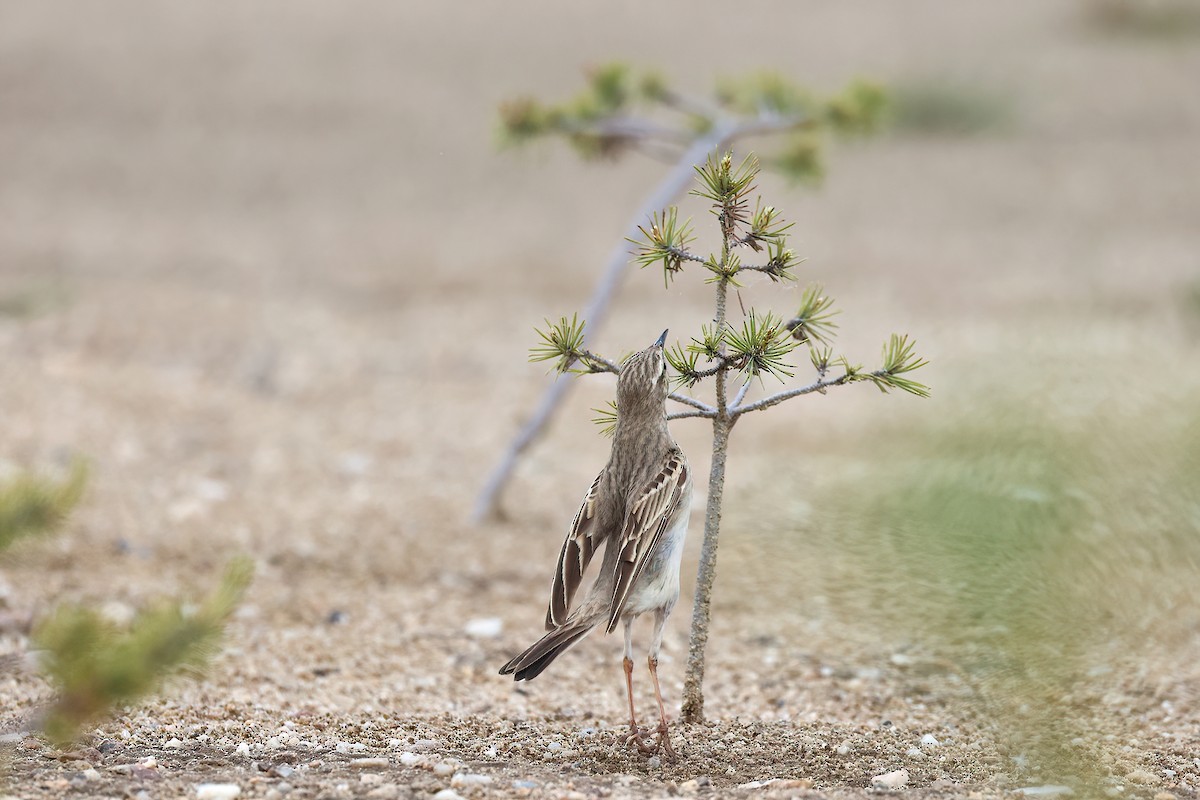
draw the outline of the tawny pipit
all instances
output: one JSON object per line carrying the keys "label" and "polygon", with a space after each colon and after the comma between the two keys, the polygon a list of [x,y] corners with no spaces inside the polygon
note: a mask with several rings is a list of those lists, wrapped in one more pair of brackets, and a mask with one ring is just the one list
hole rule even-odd
{"label": "tawny pipit", "polygon": [[[534,679],[558,656],[600,624],[610,634],[621,621],[624,626],[624,669],[629,699],[631,735],[627,738],[644,754],[656,751],[644,741],[636,720],[632,687],[632,622],[639,614],[654,611],[654,629],[647,659],[660,713],[658,745],[674,759],[657,673],[658,656],[665,622],[678,599],[680,561],[688,524],[692,487],[689,465],[667,428],[665,404],[668,393],[667,365],[663,353],[666,330],[654,345],[630,357],[620,369],[617,387],[617,421],[610,459],[590,488],[570,528],[560,554],[546,618],[547,634],[501,668],[500,674],[513,674],[516,681]],[[572,611],[572,600],[596,548],[606,542],[602,565],[590,590]]]}

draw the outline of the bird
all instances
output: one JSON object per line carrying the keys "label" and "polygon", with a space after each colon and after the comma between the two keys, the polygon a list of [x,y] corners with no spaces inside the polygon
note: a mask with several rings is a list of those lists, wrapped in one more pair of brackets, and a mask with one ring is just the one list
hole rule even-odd
{"label": "bird", "polygon": [[[624,625],[624,672],[629,704],[630,735],[624,741],[646,755],[661,751],[670,759],[676,760],[656,668],[665,624],[679,597],[679,572],[691,507],[692,481],[689,463],[668,429],[665,404],[669,393],[664,331],[653,345],[629,357],[619,368],[617,384],[617,417],[610,458],[587,492],[567,532],[555,572],[545,621],[546,635],[501,667],[500,675],[513,675],[515,681],[533,680],[560,655],[598,627],[611,634],[619,624]],[[653,613],[653,629],[647,660],[656,696],[660,720],[654,745],[645,740],[649,732],[638,727],[632,689],[633,660],[632,625],[637,616]],[[576,607],[571,605],[595,551],[602,545],[606,548],[593,584]]]}

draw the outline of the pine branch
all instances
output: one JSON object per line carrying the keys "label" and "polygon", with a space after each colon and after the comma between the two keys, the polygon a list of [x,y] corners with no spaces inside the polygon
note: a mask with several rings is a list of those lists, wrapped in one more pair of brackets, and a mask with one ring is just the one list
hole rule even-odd
{"label": "pine branch", "polygon": [[66,479],[59,483],[27,475],[19,477],[0,488],[0,552],[20,539],[46,534],[61,526],[69,513],[80,500],[87,477],[87,469],[83,461],[77,461]]}
{"label": "pine branch", "polygon": [[669,393],[668,398],[685,405],[688,405],[700,411],[702,416],[712,416],[717,413],[717,409],[701,401],[691,397],[674,393]]}
{"label": "pine branch", "polygon": [[246,591],[254,573],[250,559],[235,559],[227,568],[220,586],[195,612],[189,613],[182,603],[167,603],[140,613],[127,630],[119,629],[93,609],[80,607],[60,609],[36,628],[33,641],[46,652],[46,675],[57,688],[57,697],[47,713],[44,726],[48,738],[61,745],[71,741],[83,726],[107,713],[112,708],[129,704],[156,690],[168,675],[185,670],[200,672],[206,669],[219,646],[228,619]]}

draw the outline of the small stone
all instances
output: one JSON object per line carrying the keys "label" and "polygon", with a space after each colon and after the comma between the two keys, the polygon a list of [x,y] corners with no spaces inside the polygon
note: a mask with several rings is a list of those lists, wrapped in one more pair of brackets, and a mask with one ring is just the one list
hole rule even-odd
{"label": "small stone", "polygon": [[182,747],[183,743],[180,739],[176,738],[172,738],[163,744],[163,748],[176,749]]}
{"label": "small stone", "polygon": [[231,800],[236,797],[242,792],[238,785],[229,783],[203,783],[196,786],[195,792],[197,800]]}
{"label": "small stone", "polygon": [[245,742],[241,742],[237,747],[235,751],[238,755],[249,757],[251,752],[249,744]]}
{"label": "small stone", "polygon": [[463,800],[462,796],[452,789],[444,789],[433,795],[433,800]]}
{"label": "small stone", "polygon": [[1177,796],[1170,792],[1163,791],[1155,794],[1152,800],[1177,800]]}
{"label": "small stone", "polygon": [[911,758],[921,758],[924,754],[920,748],[913,746],[906,751],[906,755]]}
{"label": "small stone", "polygon": [[440,777],[446,777],[452,775],[456,770],[455,765],[447,762],[441,762],[433,766],[433,773]]}
{"label": "small stone", "polygon": [[650,757],[647,761],[647,766],[653,769],[657,769],[661,767],[662,762],[659,756],[655,755]]}
{"label": "small stone", "polygon": [[424,757],[415,753],[405,751],[400,754],[399,759],[402,766],[409,767],[415,767],[421,765],[425,759]]}
{"label": "small stone", "polygon": [[349,766],[353,769],[359,769],[361,770],[386,768],[389,764],[387,757],[367,757],[353,759],[349,762]]}
{"label": "small stone", "polygon": [[1161,783],[1162,779],[1158,776],[1143,769],[1138,768],[1130,772],[1125,775],[1125,779],[1130,782],[1142,785],[1156,785]]}
{"label": "small stone", "polygon": [[464,629],[467,635],[476,638],[494,638],[501,634],[503,627],[503,621],[498,617],[482,617],[469,620],[466,624]]}
{"label": "small stone", "polygon": [[931,734],[925,734],[921,739],[921,745],[928,747],[937,747],[941,744],[939,740]]}
{"label": "small stone", "polygon": [[376,800],[398,800],[402,792],[401,787],[395,784],[381,784],[368,792],[367,797]]}
{"label": "small stone", "polygon": [[403,745],[403,741],[397,738],[390,738],[388,741],[388,745],[389,749],[397,749]]}
{"label": "small stone", "polygon": [[1024,787],[1014,790],[1018,793],[1028,796],[1052,796],[1062,794],[1073,794],[1073,790],[1070,787],[1061,785],[1041,785],[1039,786]]}
{"label": "small stone", "polygon": [[699,788],[699,782],[695,779],[690,779],[685,781],[679,785],[679,790],[684,793],[691,794],[698,792]]}
{"label": "small stone", "polygon": [[480,774],[458,773],[452,777],[451,784],[451,788],[466,788],[476,786],[485,786],[491,784],[493,780],[491,777]]}
{"label": "small stone", "polygon": [[297,771],[287,763],[274,765],[269,772],[271,774],[282,779],[288,779]]}
{"label": "small stone", "polygon": [[878,775],[872,778],[872,784],[873,788],[887,790],[897,790],[905,787],[909,779],[909,774],[906,769],[902,768],[884,774]]}
{"label": "small stone", "polygon": [[360,784],[364,785],[373,786],[381,784],[383,780],[383,777],[377,773],[368,773],[360,776]]}
{"label": "small stone", "polygon": [[526,796],[528,795],[539,786],[536,782],[528,780],[514,780],[511,785],[518,796]]}
{"label": "small stone", "polygon": [[835,749],[836,755],[843,756],[849,755],[852,750],[852,746],[848,740],[847,740],[840,743]]}

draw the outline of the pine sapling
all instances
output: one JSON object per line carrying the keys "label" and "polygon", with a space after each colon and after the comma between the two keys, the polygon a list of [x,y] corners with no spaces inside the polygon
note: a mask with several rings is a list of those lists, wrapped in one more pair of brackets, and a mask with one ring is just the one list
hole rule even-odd
{"label": "pine sapling", "polygon": [[[926,398],[930,389],[909,375],[924,365],[907,336],[893,334],[884,346],[880,366],[869,370],[833,352],[832,341],[836,328],[834,303],[816,286],[804,291],[797,310],[787,318],[750,308],[738,324],[728,321],[728,292],[749,274],[765,274],[774,284],[795,280],[793,271],[800,261],[786,243],[790,227],[775,208],[757,199],[750,208],[760,164],[752,154],[736,167],[729,152],[696,168],[697,186],[692,193],[711,202],[721,238],[720,253],[703,256],[692,250],[691,221],[680,221],[676,207],[654,213],[631,242],[635,245],[634,261],[642,267],[660,266],[667,284],[687,268],[699,271],[714,290],[714,317],[684,345],[676,343],[665,353],[681,390],[712,379],[716,403],[709,403],[675,390],[669,397],[685,408],[668,415],[668,419],[703,418],[712,421],[712,456],[703,539],[695,593],[683,702],[683,720],[697,723],[704,719],[702,688],[729,437],[737,421],[747,413],[769,409],[790,399],[854,383],[871,383],[884,393],[896,389]],[[557,371],[589,374],[619,372],[620,364],[585,348],[584,322],[573,315],[538,331],[541,341],[529,354],[532,361],[554,361]],[[811,381],[751,400],[751,388],[766,375],[785,383],[795,375],[794,353],[804,347],[815,376]],[[599,413],[596,422],[609,427],[615,420],[615,405]]]}

